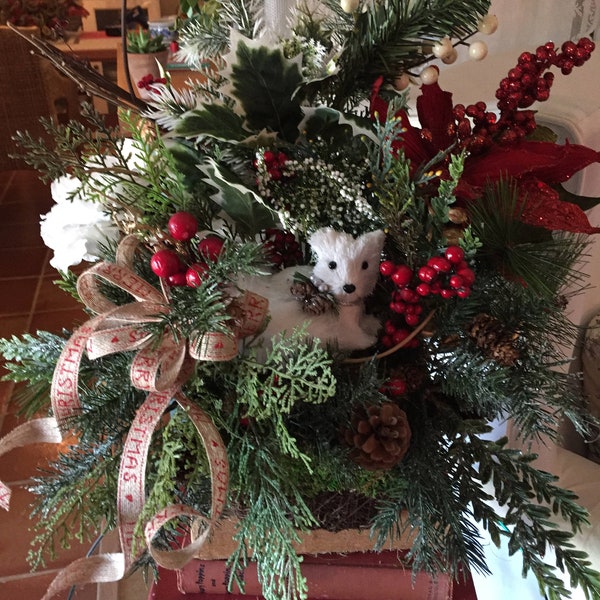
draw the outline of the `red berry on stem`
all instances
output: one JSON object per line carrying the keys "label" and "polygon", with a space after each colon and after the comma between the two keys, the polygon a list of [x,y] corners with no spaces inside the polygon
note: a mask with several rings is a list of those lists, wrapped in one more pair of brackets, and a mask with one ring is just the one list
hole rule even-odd
{"label": "red berry on stem", "polygon": [[457,290],[457,296],[462,299],[466,298],[470,295],[471,291],[472,290],[468,287],[464,287]]}
{"label": "red berry on stem", "polygon": [[205,274],[209,271],[208,265],[204,263],[193,263],[188,269],[186,273],[186,282],[189,287],[199,287],[203,282],[205,278]]}
{"label": "red berry on stem", "polygon": [[460,276],[463,280],[465,286],[472,286],[475,281],[475,273],[469,268],[463,268],[458,270],[456,274]]}
{"label": "red berry on stem", "polygon": [[186,273],[182,271],[177,273],[176,273],[167,277],[167,281],[168,285],[173,286],[178,286],[178,287],[187,285]]}
{"label": "red berry on stem", "polygon": [[379,267],[381,275],[385,277],[390,277],[394,272],[396,268],[393,262],[389,260],[387,260],[380,263],[380,267]]}
{"label": "red berry on stem", "polygon": [[409,284],[412,278],[413,274],[412,270],[406,265],[399,265],[396,269],[391,276],[392,281],[398,286],[404,286]]}
{"label": "red berry on stem", "polygon": [[451,288],[456,289],[463,287],[464,283],[464,282],[463,278],[459,275],[452,275],[449,279],[449,284]]}
{"label": "red berry on stem", "polygon": [[393,342],[392,337],[388,335],[384,335],[381,339],[381,341],[382,345],[386,348],[390,348],[393,346]]}
{"label": "red berry on stem", "polygon": [[181,262],[179,256],[174,250],[166,249],[161,249],[154,253],[150,260],[150,266],[153,272],[159,277],[166,278],[181,271]]}
{"label": "red berry on stem", "polygon": [[406,393],[407,389],[407,385],[406,381],[400,378],[394,377],[385,382],[382,389],[382,392],[387,395],[393,397],[400,396]]}
{"label": "red berry on stem", "polygon": [[464,260],[464,251],[458,246],[453,245],[448,247],[445,251],[445,256],[448,261],[453,264],[457,264]]}
{"label": "red berry on stem", "polygon": [[452,267],[450,261],[443,257],[433,257],[428,260],[427,265],[437,271],[442,273],[446,273],[450,271]]}
{"label": "red berry on stem", "polygon": [[397,345],[404,341],[410,334],[410,331],[406,329],[398,329],[392,336],[392,341],[394,345]]}
{"label": "red berry on stem", "polygon": [[392,335],[397,331],[397,327],[396,326],[392,321],[388,320],[387,320],[384,325],[384,330],[386,335]]}
{"label": "red berry on stem", "polygon": [[200,241],[198,244],[198,250],[202,256],[211,261],[215,262],[223,250],[224,242],[222,238],[215,236],[208,236]]}
{"label": "red berry on stem", "polygon": [[196,218],[191,213],[184,211],[179,211],[171,216],[168,222],[168,230],[173,239],[180,241],[189,241],[197,232],[198,227]]}
{"label": "red berry on stem", "polygon": [[429,284],[425,283],[420,283],[415,289],[416,292],[421,296],[425,297],[430,295],[431,293],[431,289]]}
{"label": "red berry on stem", "polygon": [[422,266],[418,271],[418,276],[420,280],[426,283],[430,283],[437,277],[437,273],[435,269],[429,266]]}
{"label": "red berry on stem", "polygon": [[413,313],[411,314],[406,314],[404,318],[405,318],[405,320],[408,325],[413,327],[418,325],[420,321],[420,317],[417,313]]}

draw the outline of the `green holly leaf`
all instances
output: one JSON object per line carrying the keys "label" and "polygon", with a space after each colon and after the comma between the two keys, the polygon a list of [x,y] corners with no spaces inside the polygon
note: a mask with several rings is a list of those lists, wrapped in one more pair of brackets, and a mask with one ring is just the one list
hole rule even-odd
{"label": "green holly leaf", "polygon": [[275,226],[278,222],[277,214],[265,205],[259,195],[239,181],[236,176],[210,158],[200,168],[205,175],[204,181],[208,183],[218,191],[211,197],[236,224],[237,232],[242,236],[252,237],[267,228]]}
{"label": "green holly leaf", "polygon": [[300,57],[292,60],[285,58],[281,49],[263,46],[260,42],[248,39],[236,32],[232,32],[230,53],[225,56],[228,65],[223,74],[230,82],[220,90],[236,100],[236,110],[245,117],[246,126],[254,131],[267,130],[279,132],[284,139],[291,142],[295,141],[299,134],[298,125],[302,119],[301,103],[296,93],[303,80],[299,61]]}
{"label": "green holly leaf", "polygon": [[349,133],[353,136],[362,136],[371,139],[373,142],[378,143],[378,139],[373,129],[371,121],[366,118],[362,118],[357,115],[343,113],[335,109],[324,106],[322,107],[316,107],[304,108],[303,111],[305,116],[299,127],[304,134],[309,139],[313,139],[319,136],[333,139],[337,139]]}
{"label": "green holly leaf", "polygon": [[224,105],[214,104],[207,104],[201,109],[194,110],[180,119],[175,130],[176,133],[184,137],[193,137],[198,138],[209,137],[228,142],[238,142],[248,137],[248,131],[244,130],[242,117],[236,114],[228,107]]}

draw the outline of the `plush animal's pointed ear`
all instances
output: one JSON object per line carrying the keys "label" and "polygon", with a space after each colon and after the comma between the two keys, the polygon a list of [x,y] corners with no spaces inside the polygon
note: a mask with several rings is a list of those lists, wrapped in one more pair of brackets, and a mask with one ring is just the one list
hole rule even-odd
{"label": "plush animal's pointed ear", "polygon": [[364,234],[359,238],[364,245],[364,247],[369,247],[372,251],[377,252],[381,252],[385,241],[385,232],[382,230],[378,230],[370,232]]}
{"label": "plush animal's pointed ear", "polygon": [[316,230],[308,239],[308,243],[315,254],[318,255],[322,254],[324,249],[332,246],[338,234],[339,233],[332,228],[327,227]]}

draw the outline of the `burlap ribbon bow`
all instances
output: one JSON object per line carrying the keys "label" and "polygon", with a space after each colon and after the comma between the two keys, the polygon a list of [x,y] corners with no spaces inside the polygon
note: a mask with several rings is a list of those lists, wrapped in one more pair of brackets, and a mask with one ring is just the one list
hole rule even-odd
{"label": "burlap ribbon bow", "polygon": [[[73,584],[119,580],[127,573],[136,557],[133,551],[133,532],[144,505],[147,455],[152,435],[171,402],[175,400],[193,422],[204,444],[210,469],[212,498],[209,518],[186,506],[177,504],[165,507],[145,525],[145,536],[148,549],[158,564],[168,568],[180,568],[196,554],[222,513],[226,500],[229,475],[225,446],[210,417],[182,393],[182,385],[191,374],[194,360],[231,360],[237,353],[238,339],[258,331],[267,313],[268,300],[248,292],[237,299],[237,328],[228,335],[218,332],[200,333],[194,340],[176,339],[166,331],[157,347],[151,345],[152,337],[145,325],[159,321],[169,307],[165,295],[132,271],[133,258],[138,242],[134,236],[128,236],[119,244],[115,263],[100,262],[84,272],[78,279],[77,288],[81,299],[96,315],[76,330],[66,344],[56,365],[51,388],[51,399],[54,417],[27,422],[0,441],[0,454],[27,443],[62,441],[61,432],[68,431],[70,418],[82,409],[78,392],[80,364],[85,351],[91,360],[116,352],[135,351],[130,370],[131,385],[149,393],[134,418],[125,441],[119,470],[117,502],[122,553],[103,555],[76,560],[59,574],[49,587],[44,600]],[[189,516],[200,522],[201,534],[186,546],[176,550],[158,551],[151,542],[157,533],[169,520]],[[135,298],[133,303],[117,306],[104,295],[100,283],[101,279],[120,288]],[[0,506],[7,508],[11,491],[0,482]]]}

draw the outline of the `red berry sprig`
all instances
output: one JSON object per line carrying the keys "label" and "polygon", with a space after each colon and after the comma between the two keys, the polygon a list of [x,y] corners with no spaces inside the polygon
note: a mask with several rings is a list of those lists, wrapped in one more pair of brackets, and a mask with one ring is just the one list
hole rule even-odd
{"label": "red berry sprig", "polygon": [[421,283],[416,288],[417,293],[424,297],[434,294],[438,294],[444,299],[449,299],[454,297],[467,298],[471,292],[471,287],[475,280],[475,274],[468,266],[465,260],[464,251],[458,246],[449,246],[442,256],[431,257],[428,261],[426,266],[420,268],[417,275]]}
{"label": "red berry sprig", "polygon": [[267,171],[273,180],[278,181],[283,177],[282,169],[289,157],[284,152],[275,152],[267,150],[264,153],[263,157]]}
{"label": "red berry sprig", "polygon": [[174,246],[160,248],[151,256],[150,263],[151,270],[168,285],[173,287],[178,286],[199,287],[207,278],[207,274],[210,268],[209,263],[217,261],[224,248],[224,240],[214,234],[200,240],[197,245],[197,251],[202,260],[195,262],[190,247],[199,230],[196,218],[190,213],[186,211],[180,211],[173,214],[166,225],[170,238],[163,236],[165,246]]}
{"label": "red berry sprig", "polygon": [[[423,310],[423,299],[438,294],[442,299],[459,298],[466,298],[470,295],[472,286],[475,281],[475,275],[466,262],[464,251],[458,246],[452,245],[447,248],[443,255],[431,257],[426,264],[414,271],[405,264],[396,265],[393,261],[387,260],[380,263],[380,274],[393,282],[396,288],[391,294],[390,310],[398,316],[385,322],[381,343],[386,347],[390,348],[403,342],[412,333],[407,327],[417,327],[421,321]],[[408,347],[418,343],[415,338],[409,342]],[[399,317],[404,321],[403,325],[396,324]]]}
{"label": "red berry sprig", "polygon": [[197,220],[191,213],[184,211],[179,211],[171,216],[168,222],[167,227],[170,234],[173,239],[179,241],[188,241],[196,235],[198,228]]}
{"label": "red berry sprig", "polygon": [[285,268],[297,265],[301,263],[303,259],[301,247],[294,235],[290,232],[274,228],[270,228],[264,232],[265,240],[263,244],[269,260],[278,268]]}
{"label": "red berry sprig", "polygon": [[161,249],[154,253],[150,260],[150,266],[152,270],[157,276],[165,279],[183,271],[183,264],[177,252],[171,249]]}
{"label": "red berry sprig", "polygon": [[532,132],[536,127],[534,110],[526,110],[535,102],[542,102],[548,100],[554,79],[554,73],[546,71],[554,66],[560,69],[563,75],[571,74],[573,68],[583,65],[590,57],[596,45],[588,38],[581,38],[578,42],[566,41],[557,52],[554,42],[549,42],[537,48],[535,52],[523,52],[519,57],[517,65],[509,71],[496,90],[497,106],[500,112],[500,116],[488,111],[485,102],[480,102],[466,106],[458,104],[453,108],[455,122],[454,129],[462,147],[474,153],[480,152],[496,142],[505,145],[514,143]]}
{"label": "red berry sprig", "polygon": [[408,390],[408,385],[406,380],[402,378],[398,377],[391,377],[384,382],[379,390],[381,393],[392,399],[405,395]]}

